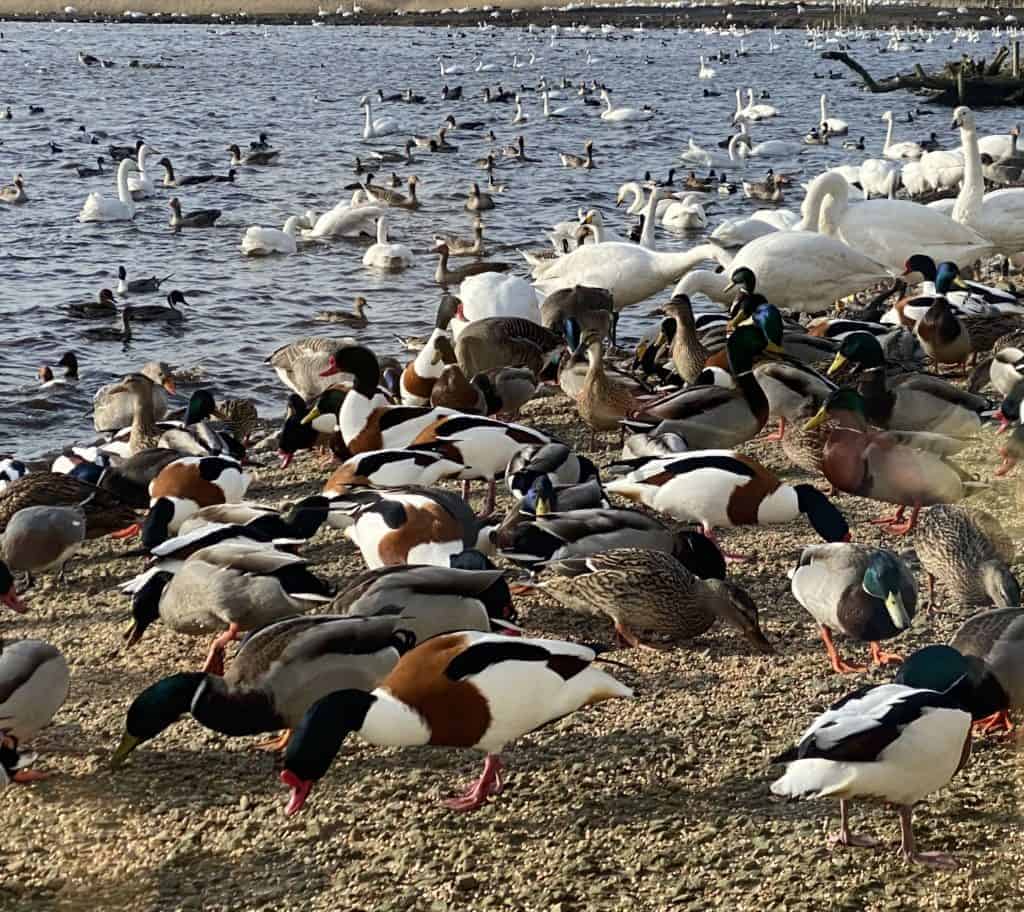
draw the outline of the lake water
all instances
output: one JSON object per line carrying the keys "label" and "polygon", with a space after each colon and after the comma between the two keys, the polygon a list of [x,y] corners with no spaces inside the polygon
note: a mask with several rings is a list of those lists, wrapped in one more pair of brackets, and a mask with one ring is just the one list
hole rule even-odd
{"label": "lake water", "polygon": [[[583,208],[600,207],[611,227],[621,231],[626,218],[613,207],[617,186],[648,171],[663,177],[691,136],[703,146],[727,135],[736,87],[766,89],[783,116],[753,129],[757,139],[798,139],[818,120],[818,94],[828,91],[831,116],[843,117],[878,155],[885,132],[879,114],[891,107],[899,116],[923,103],[906,92],[872,97],[850,78],[815,79],[829,69],[799,31],[779,33],[771,55],[766,32],[746,36],[747,56],[717,67],[716,79],[697,81],[698,54],[738,48],[738,37],[652,31],[549,40],[549,33],[510,29],[470,30],[387,28],[6,24],[0,47],[0,107],[11,104],[15,119],[0,122],[0,184],[23,172],[30,204],[0,210],[0,451],[29,457],[91,437],[90,401],[97,386],[156,357],[183,369],[200,365],[217,395],[251,395],[266,416],[281,413],[286,392],[262,360],[276,347],[299,336],[335,331],[311,319],[322,308],[348,308],[356,294],[368,298],[372,323],[361,336],[381,354],[398,354],[396,335],[428,331],[439,297],[430,240],[438,229],[471,234],[472,217],[462,209],[470,181],[481,175],[472,163],[490,147],[481,133],[451,135],[458,154],[425,156],[398,173],[418,175],[422,209],[392,215],[393,234],[419,255],[414,267],[398,275],[374,274],[361,265],[363,245],[348,240],[302,249],[295,257],[243,258],[238,247],[246,225],[280,225],[307,208],[323,211],[349,195],[353,156],[362,152],[360,95],[381,88],[388,94],[412,86],[428,103],[384,105],[373,111],[401,119],[405,135],[434,133],[449,112],[459,120],[487,120],[502,145],[515,141],[511,106],[482,102],[482,86],[598,78],[612,88],[616,104],[655,106],[657,118],[631,127],[605,123],[572,92],[552,105],[571,109],[563,120],[544,121],[538,94],[524,94],[529,121],[522,131],[535,164],[505,164],[498,173],[508,189],[484,221],[489,254],[527,269],[515,247],[542,247],[544,229]],[[139,205],[134,223],[79,224],[77,215],[89,191],[115,195],[113,174],[80,180],[67,163],[91,164],[110,142],[131,144],[140,137],[171,158],[179,175],[227,171],[229,143],[245,146],[264,130],[282,153],[277,167],[240,169],[237,183],[164,190]],[[81,330],[97,323],[68,317],[66,307],[114,284],[120,263],[135,277],[174,273],[165,289],[181,288],[188,298],[187,319],[180,329],[136,324],[131,344],[88,341]],[[877,76],[949,59],[962,52],[989,57],[1000,41],[985,33],[977,43],[952,45],[948,34],[904,52],[882,52],[885,41],[856,40],[851,52]],[[177,193],[187,210],[217,206],[225,212],[214,230],[169,231],[167,200]],[[79,386],[39,391],[35,370],[70,350],[77,353],[83,376]],[[806,177],[843,161],[858,163],[864,155],[835,145],[811,148],[799,161]],[[921,139],[934,130],[952,146],[948,109],[934,107],[934,114],[897,127],[897,138]],[[557,151],[580,151],[587,138],[594,139],[598,168],[589,173],[560,167]],[[979,112],[981,132],[1006,131],[1020,115],[1019,110]],[[756,207],[736,194],[716,204],[710,224]],[[621,323],[624,338],[637,334],[652,306],[631,308]],[[80,49],[118,62],[112,69],[82,67],[75,59]],[[688,248],[700,236],[673,236],[659,228],[660,249]],[[439,93],[444,82],[464,85],[464,101],[446,104]],[[99,147],[81,143],[78,125],[110,134]],[[464,75],[441,78],[436,56],[463,67]],[[476,59],[500,65],[500,72],[473,72]],[[526,61],[534,52],[536,64],[513,72],[513,54]],[[132,58],[176,68],[131,69]],[[395,149],[398,135],[371,145]],[[748,172],[760,177],[767,165],[751,163]],[[28,104],[42,105],[46,113],[28,116]],[[705,99],[705,86],[722,94]]]}

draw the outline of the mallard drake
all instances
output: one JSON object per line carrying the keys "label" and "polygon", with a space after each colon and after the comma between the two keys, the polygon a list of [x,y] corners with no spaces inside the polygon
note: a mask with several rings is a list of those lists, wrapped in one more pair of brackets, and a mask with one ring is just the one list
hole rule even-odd
{"label": "mallard drake", "polygon": [[423,430],[441,418],[456,414],[450,409],[422,407],[392,406],[378,388],[381,377],[380,366],[376,355],[366,347],[353,345],[339,349],[329,357],[327,367],[321,372],[321,376],[332,376],[339,373],[347,373],[353,376],[353,386],[346,396],[338,414],[338,426],[346,445],[352,453],[357,454],[368,451],[409,446]]}
{"label": "mallard drake", "polygon": [[[165,466],[181,457],[177,451],[163,448],[149,448],[104,469],[97,485],[114,496],[125,505],[134,509],[147,509],[150,503],[149,486],[153,480]],[[88,515],[90,505],[86,503],[86,510]]]}
{"label": "mallard drake", "polygon": [[616,697],[632,697],[632,690],[595,666],[596,653],[588,647],[554,640],[509,638],[480,632],[461,632],[432,638],[404,655],[386,679],[371,693],[351,689],[338,691],[317,702],[307,713],[286,751],[281,781],[292,790],[286,813],[293,814],[301,809],[315,782],[324,776],[348,733],[356,733],[369,742],[385,745],[426,745],[475,748],[487,752],[483,774],[462,796],[444,802],[449,808],[460,811],[476,809],[503,789],[499,754],[510,741],[592,703]]}
{"label": "mallard drake", "polygon": [[357,344],[353,337],[345,337],[338,339],[322,337],[306,337],[280,347],[265,359],[283,383],[305,400],[313,399],[333,385],[334,381],[324,379],[322,372],[328,368],[332,354],[344,347]]}
{"label": "mallard drake", "polygon": [[57,571],[59,580],[64,581],[66,564],[80,549],[85,540],[87,528],[85,511],[79,506],[40,506],[23,507],[9,519],[0,539],[0,552],[11,571],[27,573],[27,587],[32,585],[33,572]]}
{"label": "mallard drake", "polygon": [[199,550],[188,558],[176,573],[156,568],[134,586],[132,605],[133,626],[125,637],[130,648],[141,640],[147,628],[158,619],[175,632],[199,636],[211,631],[223,631],[213,642],[202,672],[223,675],[225,647],[242,633],[307,610],[310,605],[330,601],[330,589],[309,571],[305,559],[261,545],[228,542]]}
{"label": "mallard drake", "polygon": [[86,517],[86,538],[91,539],[106,535],[131,525],[136,519],[133,509],[108,490],[94,486],[71,475],[42,471],[31,473],[10,484],[0,495],[0,532],[4,531],[15,515],[25,508],[35,506],[55,506],[82,507]]}
{"label": "mallard drake", "polygon": [[[946,292],[948,299],[957,307],[967,307],[969,311],[972,306],[985,305],[1000,308],[1007,308],[1009,312],[1019,312],[1022,304],[1020,296],[1009,290],[1002,289],[963,279],[955,263],[948,262],[941,265],[946,267],[952,287],[960,290]],[[938,278],[939,269],[932,258],[926,255],[917,254],[910,257],[905,264],[904,276],[920,274],[933,292]]]}
{"label": "mallard drake", "polygon": [[538,513],[533,519],[498,531],[494,536],[501,555],[515,564],[538,570],[539,565],[574,557],[584,557],[619,548],[638,548],[663,551],[674,556],[691,572],[703,579],[724,579],[726,574],[725,560],[715,544],[700,534],[685,529],[675,533],[656,518],[636,510],[594,508],[562,513]]}
{"label": "mallard drake", "polygon": [[15,580],[10,570],[4,561],[0,558],[0,603],[20,614],[27,612],[28,608],[20,598],[16,586]]}
{"label": "mallard drake", "polygon": [[[48,724],[67,698],[70,676],[68,664],[59,650],[50,644],[39,640],[28,639],[5,644],[0,640],[0,744],[16,749],[31,740],[35,734]],[[13,777],[15,782],[28,782],[47,777],[42,773],[21,767]]]}
{"label": "mallard drake", "polygon": [[836,797],[840,803],[840,830],[829,837],[829,844],[866,847],[878,845],[874,840],[850,833],[848,821],[848,801],[859,797],[881,800],[896,805],[901,825],[901,855],[908,861],[942,869],[956,868],[956,862],[945,853],[917,851],[912,826],[912,807],[923,798],[947,784],[969,759],[971,716],[961,708],[962,693],[967,690],[966,681],[943,693],[890,684],[859,690],[844,697],[813,721],[795,745],[771,761],[788,765],[785,774],[771,785],[772,794],[792,798]]}
{"label": "mallard drake", "polygon": [[704,535],[714,541],[714,528],[794,521],[803,513],[818,534],[827,542],[841,541],[849,537],[849,526],[842,514],[827,497],[810,484],[786,485],[762,465],[748,456],[725,450],[708,450],[681,453],[668,457],[635,459],[613,464],[609,469],[612,474],[623,473],[606,483],[606,490],[681,520],[701,522]]}
{"label": "mallard drake", "polygon": [[413,448],[367,451],[354,456],[347,460],[331,474],[324,486],[323,493],[332,497],[346,493],[353,488],[369,486],[376,487],[393,487],[415,484],[429,487],[439,481],[458,477],[464,469],[464,465],[445,453]]}
{"label": "mallard drake", "polygon": [[928,578],[929,603],[933,608],[935,604],[934,585],[938,580],[947,591],[949,598],[957,604],[972,607],[982,605],[1015,606],[1020,604],[1020,586],[1008,565],[1016,557],[1013,543],[992,515],[978,511],[975,515],[962,507],[950,505],[936,505],[922,512],[914,540],[915,551]]}
{"label": "mallard drake", "polygon": [[25,463],[12,457],[0,458],[0,493],[7,489],[10,484],[28,474],[29,470]]}
{"label": "mallard drake", "polygon": [[537,584],[537,588],[570,610],[584,614],[606,615],[614,621],[617,638],[632,647],[649,646],[635,631],[650,631],[677,641],[701,635],[720,619],[737,628],[759,653],[771,653],[773,649],[759,626],[757,608],[745,591],[732,583],[714,578],[703,580],[692,573],[676,558],[662,551],[633,548],[620,548],[584,557],[563,559],[556,563],[557,574]]}
{"label": "mallard drake", "polygon": [[477,548],[481,534],[480,526],[468,504],[456,494],[444,490],[413,485],[376,491],[351,491],[332,499],[332,511],[347,512],[349,523],[345,529],[346,536],[359,548],[368,568],[418,563],[448,566],[452,557],[466,550]]}
{"label": "mallard drake", "polygon": [[[905,534],[913,528],[922,507],[936,504],[957,502],[982,485],[966,480],[964,474],[948,459],[965,445],[963,441],[932,433],[868,431],[863,397],[855,390],[843,388],[832,394],[814,417],[803,426],[809,431],[832,417],[836,425],[829,435],[823,454],[823,473],[835,488],[844,492],[899,505],[900,509],[893,519],[874,522],[889,526],[892,534]],[[901,525],[903,512],[906,506],[912,507],[912,517]]]}
{"label": "mallard drake", "polygon": [[672,430],[684,437],[690,446],[698,449],[732,447],[751,439],[761,432],[769,416],[769,403],[754,374],[754,362],[765,350],[768,343],[761,329],[755,326],[739,326],[728,338],[727,349],[730,371],[735,379],[736,387],[731,389],[714,385],[695,386],[633,409],[630,419],[653,424],[668,419]]}
{"label": "mallard drake", "polygon": [[599,478],[599,471],[592,461],[575,453],[565,444],[554,441],[521,449],[510,461],[506,469],[505,480],[508,491],[517,500],[523,498],[539,478],[546,477],[553,485],[571,485]]}
{"label": "mallard drake", "polygon": [[832,638],[832,631],[837,630],[849,637],[869,643],[872,660],[879,664],[902,661],[901,657],[882,652],[878,642],[897,636],[910,627],[916,611],[917,597],[916,581],[902,560],[892,551],[847,543],[832,543],[804,548],[797,565],[790,573],[792,594],[818,623],[833,670],[840,674],[866,670],[864,666],[849,665],[840,657]]}
{"label": "mallard drake", "polygon": [[215,504],[241,501],[252,479],[237,461],[219,456],[195,457],[181,457],[163,467],[150,484],[150,508],[141,527],[142,545],[150,550],[178,531],[182,523],[201,508]]}
{"label": "mallard drake", "polygon": [[919,374],[905,375],[889,385],[886,376],[886,360],[879,340],[867,332],[855,332],[845,336],[828,372],[831,376],[849,361],[863,369],[858,389],[864,401],[865,416],[872,424],[892,430],[922,431],[962,438],[974,437],[980,430],[981,422],[979,413],[990,405],[984,397],[970,393],[940,379]]}
{"label": "mallard drake", "polygon": [[125,732],[111,759],[111,768],[118,769],[137,747],[157,736],[188,713],[202,726],[228,736],[252,735],[286,729],[285,737],[260,747],[284,748],[289,734],[314,702],[332,692],[348,687],[371,691],[397,663],[399,656],[413,644],[409,630],[396,630],[395,618],[345,618],[329,615],[291,617],[262,627],[246,639],[223,677],[200,672],[182,673],[166,677],[143,690],[130,705],[125,718]]}
{"label": "mallard drake", "polygon": [[571,513],[578,510],[595,509],[607,509],[612,506],[596,476],[588,481],[574,484],[554,485],[545,474],[536,478],[524,496],[510,507],[499,531],[527,518],[554,513]]}

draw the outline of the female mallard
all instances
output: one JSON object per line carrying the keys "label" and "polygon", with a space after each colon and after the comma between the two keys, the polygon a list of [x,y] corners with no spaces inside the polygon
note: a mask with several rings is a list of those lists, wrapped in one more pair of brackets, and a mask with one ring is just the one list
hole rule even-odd
{"label": "female mallard", "polygon": [[[48,643],[38,640],[22,640],[5,644],[0,640],[0,745],[15,749],[32,739],[36,733],[48,724],[67,698],[70,676],[68,664],[59,650]],[[19,769],[13,780],[28,783],[47,775],[27,769]]]}
{"label": "female mallard", "polygon": [[[892,534],[904,534],[913,529],[922,506],[958,502],[979,485],[965,479],[964,473],[947,459],[965,445],[962,441],[932,433],[889,432],[869,431],[865,416],[864,400],[857,391],[845,387],[833,393],[814,417],[803,426],[809,431],[832,417],[837,425],[828,436],[823,456],[823,472],[837,490],[901,506],[894,518],[875,522],[889,526]],[[913,507],[910,519],[903,523],[902,516],[906,506]]]}
{"label": "female mallard", "polygon": [[940,379],[922,374],[907,374],[888,385],[886,375],[886,361],[880,342],[867,332],[854,332],[844,338],[828,372],[831,376],[849,361],[861,368],[859,391],[864,401],[866,418],[873,424],[887,429],[930,432],[961,438],[973,437],[979,432],[981,424],[979,413],[990,405],[984,397],[970,393]]}
{"label": "female mallard", "polygon": [[928,577],[929,604],[935,607],[934,585],[938,580],[947,591],[949,598],[957,604],[972,607],[982,605],[1011,606],[1020,605],[1020,587],[1008,565],[1015,557],[1013,542],[1003,531],[994,517],[980,511],[974,514],[959,506],[936,505],[923,512],[918,523],[914,545],[920,562]]}
{"label": "female mallard", "polygon": [[352,689],[338,691],[320,700],[309,710],[287,748],[281,779],[292,791],[286,814],[300,810],[315,782],[324,776],[348,733],[357,733],[371,743],[394,746],[430,744],[439,747],[472,747],[487,753],[483,774],[464,795],[444,803],[455,811],[475,810],[503,789],[499,754],[510,741],[592,703],[618,697],[632,697],[632,690],[595,666],[595,652],[587,647],[555,640],[511,638],[469,630],[431,638],[404,655],[386,679],[370,693]]}
{"label": "female mallard", "polygon": [[628,386],[619,383],[605,371],[603,341],[597,332],[588,332],[583,336],[581,347],[587,353],[588,367],[587,372],[575,398],[580,417],[591,429],[591,449],[596,445],[596,432],[619,429],[623,419],[640,407],[640,403]]}
{"label": "female mallard", "polygon": [[561,559],[553,566],[557,574],[537,584],[537,588],[567,608],[577,613],[609,616],[614,623],[617,638],[630,646],[652,648],[635,631],[650,631],[675,641],[693,638],[704,633],[719,619],[737,628],[759,653],[772,653],[773,649],[759,626],[757,608],[744,590],[732,583],[714,578],[705,580],[693,574],[675,557],[662,551],[634,548],[619,548],[583,557]]}
{"label": "female mallard", "polygon": [[641,503],[678,520],[701,522],[704,535],[714,541],[714,528],[793,521],[803,514],[822,538],[830,542],[841,541],[849,537],[849,527],[842,514],[825,495],[809,484],[786,485],[762,465],[749,457],[727,450],[706,450],[681,453],[666,457],[627,460],[611,466],[611,471],[624,470],[623,474],[606,483],[607,491]]}
{"label": "female mallard", "polygon": [[863,671],[866,667],[850,665],[841,658],[832,639],[832,630],[837,630],[849,637],[870,643],[871,659],[879,665],[902,660],[879,649],[879,642],[894,637],[910,627],[916,610],[917,588],[914,578],[901,559],[891,551],[847,543],[832,543],[804,548],[797,566],[790,572],[792,594],[818,623],[833,668],[838,674]]}
{"label": "female mallard", "polygon": [[149,626],[158,619],[176,632],[195,635],[222,630],[212,644],[202,672],[223,675],[225,647],[242,633],[304,611],[312,604],[330,601],[331,594],[327,586],[310,572],[304,559],[260,544],[228,542],[202,549],[189,557],[175,574],[158,568],[148,572],[134,587],[132,606],[133,626],[125,638],[129,648],[138,643]]}
{"label": "female mallard", "polygon": [[689,298],[685,293],[674,296],[663,308],[664,312],[674,324],[671,347],[671,358],[678,374],[688,385],[696,382],[710,354],[698,335],[691,303]]}
{"label": "female mallard", "polygon": [[691,387],[635,409],[630,414],[630,418],[655,424],[663,420],[670,420],[672,431],[680,433],[692,448],[705,449],[733,447],[753,438],[762,430],[769,417],[769,403],[754,374],[754,360],[765,351],[768,343],[761,329],[755,326],[741,326],[729,336],[726,346],[729,368],[735,380],[736,387],[732,389],[712,385]]}
{"label": "female mallard", "polygon": [[856,797],[885,801],[897,807],[901,826],[901,854],[907,861],[942,869],[956,868],[955,859],[941,852],[917,852],[912,826],[912,808],[918,801],[947,784],[966,763],[970,754],[970,714],[960,707],[967,682],[960,682],[951,690],[941,693],[891,683],[859,690],[838,701],[812,722],[797,744],[773,759],[772,763],[786,763],[786,773],[770,786],[773,794],[789,798],[837,797],[840,804],[840,830],[829,837],[829,843],[847,846],[874,847],[876,841],[850,833],[848,821],[848,802]]}
{"label": "female mallard", "polygon": [[71,475],[51,472],[33,472],[12,483],[0,493],[0,532],[4,531],[11,520],[21,509],[33,506],[57,506],[76,507],[81,505],[86,517],[86,538],[92,539],[124,529],[137,521],[135,513],[131,506],[123,502],[113,493],[85,482]]}

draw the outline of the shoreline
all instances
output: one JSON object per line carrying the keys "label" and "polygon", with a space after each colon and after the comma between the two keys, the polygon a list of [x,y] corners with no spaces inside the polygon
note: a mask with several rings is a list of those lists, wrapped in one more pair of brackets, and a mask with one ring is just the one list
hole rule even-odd
{"label": "shoreline", "polygon": [[[558,9],[544,0],[507,0],[454,9],[442,0],[410,0],[389,4],[360,3],[358,14],[338,6],[326,16],[317,0],[254,0],[242,11],[234,0],[135,0],[129,4],[112,0],[86,0],[68,5],[67,0],[40,0],[32,3],[33,11],[26,11],[24,0],[0,0],[0,22],[28,22],[235,25],[328,25],[337,26],[476,27],[483,22],[496,27],[594,25],[609,24],[621,27],[669,28],[735,25],[753,29],[801,29],[807,26],[855,25],[868,28],[1000,25],[1005,11],[971,6],[965,14],[957,14],[955,6],[937,4],[873,7],[855,15],[845,14],[841,22],[831,3],[804,4],[800,12],[796,3],[725,5],[663,7],[659,6],[574,6]],[[991,22],[979,23],[982,15],[990,17]]]}

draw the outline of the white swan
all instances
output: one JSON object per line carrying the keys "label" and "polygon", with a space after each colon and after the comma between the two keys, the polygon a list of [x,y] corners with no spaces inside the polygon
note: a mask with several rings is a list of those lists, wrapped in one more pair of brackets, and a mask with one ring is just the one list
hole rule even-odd
{"label": "white swan", "polygon": [[401,127],[397,119],[391,117],[373,118],[371,102],[368,96],[364,96],[360,101],[360,106],[365,109],[365,122],[362,134],[363,139],[366,140],[399,132]]}
{"label": "white swan", "polygon": [[520,97],[517,93],[515,99],[515,112],[511,124],[521,124],[527,122],[529,119],[529,115],[524,112],[522,106]]}
{"label": "white swan", "polygon": [[376,219],[385,213],[387,207],[367,203],[365,191],[358,189],[353,192],[351,200],[347,202],[343,200],[334,207],[318,217],[309,231],[304,235],[313,238],[374,236],[376,229]]}
{"label": "white swan", "polygon": [[[953,124],[960,127],[965,169],[963,186],[951,210],[952,219],[980,234],[994,245],[996,251],[1009,256],[1024,250],[1024,188],[1007,188],[985,193],[975,119],[972,111],[966,107],[958,107],[953,113]],[[940,258],[933,256],[937,263]]]}
{"label": "white swan", "polygon": [[800,216],[788,209],[763,209],[756,211],[748,217],[744,216],[729,218],[718,225],[711,233],[711,239],[726,248],[738,248],[762,236],[781,230],[790,230],[800,221]]}
{"label": "white swan", "polygon": [[838,165],[828,170],[841,175],[850,185],[857,185],[858,189],[860,188],[860,167],[855,165]]}
{"label": "white swan", "polygon": [[705,63],[705,59],[703,55],[698,58],[700,64],[698,78],[702,80],[709,80],[714,78],[716,71],[713,67],[709,66]]}
{"label": "white swan", "polygon": [[607,90],[602,89],[600,97],[607,107],[600,115],[602,120],[610,122],[634,122],[650,120],[653,116],[653,111],[646,110],[630,107],[613,107],[610,97]]}
{"label": "white swan", "polygon": [[441,76],[456,75],[462,74],[462,68],[457,64],[453,64],[445,68],[442,58],[440,56],[436,58],[439,64]]}
{"label": "white swan", "polygon": [[919,159],[923,154],[923,150],[919,144],[909,141],[905,141],[897,143],[892,143],[893,127],[893,116],[891,111],[886,111],[880,118],[887,123],[887,132],[883,147],[883,155],[887,158],[899,160],[904,159]]}
{"label": "white swan", "polygon": [[[989,155],[997,161],[1014,156],[1018,137],[1011,132],[1004,134],[991,134],[979,138],[978,142],[980,153]],[[1016,128],[1020,130],[1020,124]]]}
{"label": "white swan", "polygon": [[697,194],[685,194],[681,200],[671,199],[661,215],[661,224],[665,227],[681,230],[692,229],[700,229],[706,227],[708,220],[706,212]]}
{"label": "white swan", "polygon": [[[743,132],[736,137],[735,155],[741,158],[767,158],[790,157],[799,156],[808,150],[802,143],[778,140],[770,140],[758,143],[754,143],[749,133]],[[732,141],[730,141],[730,157],[732,157]]]}
{"label": "white swan", "polygon": [[920,161],[908,161],[902,166],[901,175],[901,181],[908,195],[912,197],[920,196],[927,192],[928,188],[928,184],[920,165]]}
{"label": "white swan", "polygon": [[93,191],[87,198],[79,215],[79,222],[131,221],[135,214],[135,205],[128,184],[128,176],[137,170],[137,164],[131,159],[125,159],[120,162],[116,175],[117,199],[111,199]]}
{"label": "white swan", "polygon": [[652,251],[632,243],[608,243],[600,245],[585,245],[558,259],[545,274],[533,283],[544,296],[560,289],[581,285],[603,288],[612,293],[616,312],[646,299],[679,280],[684,274],[705,260],[714,259],[719,253],[718,248],[711,244],[701,245],[688,251],[670,252]]}
{"label": "white swan", "polygon": [[748,102],[746,106],[742,106],[741,89],[736,89],[736,111],[733,117],[733,122],[741,120],[756,121],[769,119],[778,115],[778,109],[771,105],[755,103],[753,89],[748,87],[747,92]]}
{"label": "white swan", "polygon": [[492,63],[484,63],[482,59],[478,59],[475,68],[475,72],[492,72],[500,69],[499,65]]}
{"label": "white swan", "polygon": [[963,266],[991,252],[992,246],[976,232],[932,209],[911,201],[886,199],[870,200],[849,206],[849,185],[838,175],[826,172],[810,183],[802,208],[803,214],[800,230],[815,230],[845,243],[865,255],[897,272],[901,272],[907,259],[915,253],[925,253],[938,262],[949,260]]}
{"label": "white swan", "polygon": [[746,150],[747,141],[744,134],[738,133],[733,135],[730,139],[726,154],[699,146],[690,138],[688,142],[688,147],[681,154],[681,159],[688,164],[716,168],[745,167],[745,155],[740,150]]}
{"label": "white swan", "polygon": [[411,265],[413,261],[412,251],[405,245],[389,242],[385,216],[380,216],[377,221],[377,241],[366,250],[363,257],[363,264],[368,267],[394,271],[403,269]]}
{"label": "white swan", "polygon": [[488,272],[465,278],[459,286],[458,298],[461,303],[456,316],[452,319],[450,327],[453,337],[457,339],[465,327],[471,322],[492,317],[518,317],[541,324],[540,301],[534,287],[522,277],[502,273]]}
{"label": "white swan", "polygon": [[725,267],[730,277],[739,268],[749,268],[756,278],[756,290],[776,306],[794,311],[816,313],[830,309],[837,300],[890,277],[885,267],[838,240],[811,231],[789,230],[767,234],[745,245]]}
{"label": "white swan", "polygon": [[627,238],[613,231],[606,226],[599,210],[592,209],[585,213],[574,233],[574,238],[578,240],[578,228],[584,225],[589,226],[592,243],[598,244],[611,243],[623,243],[628,242]]}
{"label": "white swan", "polygon": [[829,136],[847,135],[850,130],[846,121],[836,118],[829,118],[827,115],[827,96],[823,93],[820,97],[820,118],[819,127],[823,128],[827,127]]}
{"label": "white swan", "polygon": [[549,103],[550,92],[546,89],[542,92],[543,106],[543,114],[545,118],[555,118],[567,116],[570,112],[570,107],[562,107],[552,110]]}
{"label": "white swan", "polygon": [[274,254],[290,255],[297,253],[297,245],[296,236],[300,220],[299,216],[291,216],[286,220],[282,229],[254,226],[247,228],[241,243],[241,250],[244,255],[251,256],[266,256]]}
{"label": "white swan", "polygon": [[873,196],[893,198],[899,185],[901,170],[900,166],[895,160],[872,158],[862,162],[858,172],[858,180],[865,199],[869,199]]}
{"label": "white swan", "polygon": [[129,175],[128,186],[133,195],[133,199],[148,197],[155,192],[155,184],[152,172],[148,171],[146,166],[148,157],[153,154],[159,154],[158,150],[153,149],[143,142],[137,152],[137,164],[138,174]]}

